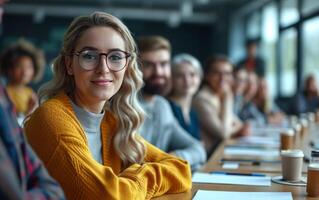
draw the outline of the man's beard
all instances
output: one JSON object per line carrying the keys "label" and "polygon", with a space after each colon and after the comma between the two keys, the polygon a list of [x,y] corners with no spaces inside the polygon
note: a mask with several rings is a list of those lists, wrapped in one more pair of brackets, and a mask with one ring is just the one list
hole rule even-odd
{"label": "man's beard", "polygon": [[165,78],[165,83],[163,84],[155,84],[150,81],[155,77],[152,77],[144,81],[145,84],[142,90],[145,94],[150,95],[157,95],[166,96],[168,93],[170,89],[170,86],[169,79]]}

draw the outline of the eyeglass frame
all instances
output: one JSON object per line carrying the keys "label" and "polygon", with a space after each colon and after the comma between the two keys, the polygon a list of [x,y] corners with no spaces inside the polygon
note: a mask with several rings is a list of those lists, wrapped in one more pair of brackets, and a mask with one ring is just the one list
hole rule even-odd
{"label": "eyeglass frame", "polygon": [[[113,72],[118,72],[124,69],[126,66],[128,62],[128,58],[132,56],[132,54],[119,49],[114,49],[110,51],[107,53],[102,53],[96,50],[86,49],[84,49],[77,52],[74,52],[69,55],[74,56],[75,54],[78,58],[78,62],[81,68],[87,71],[91,71],[96,69],[100,63],[103,54],[106,58],[106,65],[109,70]],[[85,68],[81,66],[79,59],[80,59],[80,54],[85,51],[93,51],[98,52],[99,58],[99,60],[96,65],[93,69],[85,69]],[[107,58],[110,53],[115,51],[119,51],[125,54],[125,57],[126,61],[124,65],[121,69],[117,70],[110,69],[110,67],[108,65]]]}
{"label": "eyeglass frame", "polygon": [[229,71],[221,71],[215,70],[211,70],[207,73],[214,75],[223,76],[232,76],[233,72],[231,71],[227,72]]}

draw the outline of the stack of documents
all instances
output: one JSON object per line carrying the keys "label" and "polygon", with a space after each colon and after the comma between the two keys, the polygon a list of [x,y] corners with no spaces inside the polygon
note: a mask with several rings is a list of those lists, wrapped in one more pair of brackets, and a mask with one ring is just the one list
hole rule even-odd
{"label": "stack of documents", "polygon": [[240,200],[293,200],[292,195],[290,192],[239,192],[219,191],[214,191],[198,190],[196,194],[193,199],[194,200],[208,200],[212,199],[225,200],[233,199]]}
{"label": "stack of documents", "polygon": [[279,148],[280,144],[280,142],[279,138],[275,138],[262,136],[245,136],[247,137],[243,137],[238,140],[238,144],[248,145],[253,146],[251,145],[259,146],[263,146],[270,147]]}
{"label": "stack of documents", "polygon": [[227,155],[236,155],[249,156],[260,156],[262,155],[264,157],[276,157],[280,156],[279,151],[278,149],[269,149],[261,148],[255,147],[257,148],[241,147],[226,147],[224,150],[224,154]]}
{"label": "stack of documents", "polygon": [[203,173],[198,172],[194,173],[192,178],[192,182],[201,183],[223,184],[246,185],[253,186],[271,186],[271,177],[260,174],[255,174],[253,173],[249,174],[229,173]]}
{"label": "stack of documents", "polygon": [[252,130],[253,135],[262,135],[269,136],[274,135],[272,136],[276,135],[279,136],[281,132],[286,131],[287,129],[287,127],[258,127],[260,128],[256,127],[252,127],[252,128],[251,132]]}

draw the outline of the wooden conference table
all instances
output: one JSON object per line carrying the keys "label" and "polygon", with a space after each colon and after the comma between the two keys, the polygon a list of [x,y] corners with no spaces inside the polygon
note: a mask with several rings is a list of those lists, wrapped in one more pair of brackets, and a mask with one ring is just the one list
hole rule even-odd
{"label": "wooden conference table", "polygon": [[[195,194],[199,190],[205,190],[228,191],[255,192],[291,192],[294,200],[318,200],[319,198],[313,198],[307,197],[306,187],[302,186],[291,186],[287,185],[279,184],[272,182],[271,186],[267,187],[253,186],[235,185],[217,184],[194,183],[191,191],[183,193],[177,194],[169,194],[158,197],[153,199],[160,200],[166,200],[170,199],[179,200],[191,200]],[[223,169],[221,160],[226,158],[229,159],[233,159],[234,157],[224,155],[224,150],[227,146],[231,145],[236,144],[237,140],[228,140],[220,144],[214,153],[209,159],[207,163],[202,167],[201,172],[222,171],[236,172],[243,173],[249,173],[254,172],[263,173],[271,177],[281,175],[281,168],[280,157],[274,158],[272,159],[280,162],[268,163],[264,163],[262,162],[257,164],[241,163],[237,169]],[[317,130],[319,129],[319,125],[314,123],[310,124],[308,133],[302,137],[299,135],[296,139],[295,148],[302,149],[306,157],[309,157],[311,149],[310,142],[313,138],[319,138],[319,134]],[[307,176],[307,163],[304,162],[303,171],[303,176]],[[251,159],[264,159],[262,154],[259,158],[255,157]],[[238,159],[238,155],[234,158]]]}

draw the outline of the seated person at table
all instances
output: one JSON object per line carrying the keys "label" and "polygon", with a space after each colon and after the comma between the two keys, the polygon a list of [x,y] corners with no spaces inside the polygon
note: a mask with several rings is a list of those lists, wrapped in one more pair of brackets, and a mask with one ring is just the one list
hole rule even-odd
{"label": "seated person at table", "polygon": [[41,51],[37,49],[30,43],[24,40],[21,40],[9,47],[2,53],[1,58],[1,70],[8,82],[6,89],[7,89],[8,94],[16,109],[17,115],[23,119],[23,118],[31,113],[38,105],[38,100],[37,96],[30,86],[26,86],[32,81],[37,80],[41,77],[44,65],[44,57]]}
{"label": "seated person at table", "polygon": [[258,86],[259,80],[257,75],[253,72],[249,72],[247,75],[247,86],[244,92],[243,104],[238,114],[239,118],[244,121],[250,121],[248,122],[254,126],[256,126],[265,125],[266,121],[266,118],[264,114],[260,111],[258,109],[255,103],[254,104],[254,99],[256,96],[258,90]]}
{"label": "seated person at table", "polygon": [[319,108],[319,96],[317,82],[316,84],[316,79],[314,75],[310,75],[306,77],[304,87],[301,93],[297,94],[294,99],[293,101],[292,108],[294,114],[306,113],[307,112],[316,112]]}
{"label": "seated person at table", "polygon": [[245,135],[249,133],[249,127],[241,122],[234,113],[233,108],[233,95],[231,90],[232,78],[232,69],[234,68],[226,56],[218,55],[211,57],[207,61],[204,70],[204,84],[197,95],[194,97],[193,105],[198,114],[202,132],[201,136],[202,136],[208,155],[212,153],[216,146],[221,140],[237,136]]}
{"label": "seated person at table", "polygon": [[172,109],[175,116],[178,121],[182,127],[196,139],[200,140],[200,129],[197,114],[192,108],[192,100],[200,85],[202,75],[202,71],[200,63],[196,58],[188,54],[180,54],[173,57],[172,68],[172,89],[168,98]]}
{"label": "seated person at table", "polygon": [[54,62],[54,78],[40,89],[39,94],[41,104],[25,123],[25,128],[28,139],[34,149],[43,161],[51,175],[58,180],[65,192],[68,199],[148,199],[168,193],[178,193],[188,191],[191,187],[191,172],[189,164],[185,161],[174,156],[165,153],[150,144],[137,135],[137,130],[143,120],[143,111],[138,103],[137,95],[142,85],[142,75],[138,67],[135,43],[127,27],[117,18],[106,13],[96,12],[91,15],[78,17],[72,22],[65,35],[62,50]]}
{"label": "seated person at table", "polygon": [[265,79],[261,78],[259,80],[257,92],[253,100],[255,105],[256,105],[258,110],[264,115],[268,124],[281,125],[284,123],[284,119],[285,119],[284,113],[280,111],[279,107],[269,98],[268,91],[267,83]]}
{"label": "seated person at table", "polygon": [[202,144],[183,129],[175,118],[171,108],[167,100],[161,96],[168,87],[168,82],[171,77],[171,68],[170,63],[171,47],[169,43],[164,37],[157,36],[140,37],[137,43],[140,53],[141,63],[142,63],[141,67],[143,75],[143,79],[145,84],[142,90],[142,98],[141,96],[142,105],[146,112],[146,118],[140,130],[141,135],[148,141],[162,150],[186,160],[190,163],[193,171],[199,168],[206,160],[206,154]]}
{"label": "seated person at table", "polygon": [[234,112],[238,117],[243,107],[245,102],[244,99],[244,94],[248,86],[248,73],[245,69],[241,68],[236,68],[233,74],[234,80],[233,79],[232,89],[234,96]]}

